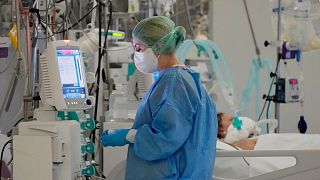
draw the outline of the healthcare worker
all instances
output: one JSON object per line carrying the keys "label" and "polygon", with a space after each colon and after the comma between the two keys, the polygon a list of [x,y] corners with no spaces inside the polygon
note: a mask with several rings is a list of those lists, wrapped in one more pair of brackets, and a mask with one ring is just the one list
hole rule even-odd
{"label": "healthcare worker", "polygon": [[175,51],[185,38],[186,30],[182,27],[178,26],[176,27],[174,22],[168,18],[160,16],[156,16],[142,20],[137,24],[132,33],[133,37],[133,45],[135,49],[134,60],[137,69],[145,73],[152,73],[159,70],[159,77],[153,84],[140,103],[136,115],[132,129],[126,129],[106,130],[101,135],[101,142],[104,147],[111,146],[121,146],[129,144],[127,157],[126,172],[125,180],[174,180],[178,179],[191,180],[211,180],[215,159],[215,150],[217,134],[217,117],[215,105],[201,84],[198,73],[182,65],[179,65],[179,61],[175,55]]}

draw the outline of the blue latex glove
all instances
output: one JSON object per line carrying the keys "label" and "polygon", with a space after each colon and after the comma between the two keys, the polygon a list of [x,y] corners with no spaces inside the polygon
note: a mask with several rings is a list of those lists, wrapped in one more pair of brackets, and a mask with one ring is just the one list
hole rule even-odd
{"label": "blue latex glove", "polygon": [[100,136],[100,140],[101,144],[105,147],[110,146],[123,146],[129,143],[126,139],[126,135],[127,135],[130,129],[116,129],[112,130],[107,130],[103,132]]}

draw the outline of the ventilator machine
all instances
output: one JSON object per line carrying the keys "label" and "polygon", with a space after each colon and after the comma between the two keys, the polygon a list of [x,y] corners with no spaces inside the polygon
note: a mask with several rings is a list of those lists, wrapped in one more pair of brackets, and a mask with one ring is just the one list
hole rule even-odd
{"label": "ventilator machine", "polygon": [[48,43],[48,47],[41,57],[42,81],[40,90],[41,104],[39,108],[34,111],[34,120],[26,121],[19,124],[13,136],[13,178],[17,180],[21,179],[26,180],[44,179],[49,180],[66,180],[77,179],[83,176],[89,176],[95,173],[94,167],[89,163],[85,162],[82,158],[86,153],[92,151],[92,146],[88,146],[89,142],[83,142],[85,130],[94,128],[94,122],[82,111],[92,107],[94,99],[88,96],[88,90],[86,82],[86,75],[79,42],[61,40]]}

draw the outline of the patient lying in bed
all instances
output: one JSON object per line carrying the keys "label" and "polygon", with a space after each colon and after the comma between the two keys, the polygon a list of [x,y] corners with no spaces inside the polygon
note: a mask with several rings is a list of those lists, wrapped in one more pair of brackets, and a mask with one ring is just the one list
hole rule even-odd
{"label": "patient lying in bed", "polygon": [[[225,113],[220,112],[219,114],[218,112],[218,138],[223,140],[226,136],[227,136],[229,127],[232,125],[233,117]],[[257,142],[257,138],[249,135],[249,137],[247,137],[243,139],[238,140],[234,142],[227,142],[231,145],[239,148],[245,150],[253,150]],[[255,135],[257,135],[256,133]]]}
{"label": "patient lying in bed", "polygon": [[[239,149],[246,150],[297,150],[316,149],[320,149],[320,134],[307,134],[289,133],[285,133],[275,134],[277,133],[255,135],[230,143],[233,146],[222,146],[225,138],[228,134],[228,128],[232,125],[232,121],[233,117],[227,114],[223,113],[218,113],[218,137],[220,140],[217,144],[217,149],[230,150],[235,150]],[[219,177],[230,178],[252,177],[253,176],[292,166],[296,163],[295,158],[291,157],[250,157],[242,158],[217,158],[215,165],[215,176]]]}
{"label": "patient lying in bed", "polygon": [[[309,134],[287,133],[282,133],[278,134],[272,133],[270,134],[264,134],[260,135],[258,134],[250,135],[247,137],[243,137],[236,141],[228,144],[230,144],[234,146],[243,150],[289,150],[320,149],[320,134]],[[232,124],[233,117],[225,113],[218,113],[218,138],[224,142],[224,140],[228,135],[230,128],[229,128]],[[253,123],[255,121],[251,120]]]}

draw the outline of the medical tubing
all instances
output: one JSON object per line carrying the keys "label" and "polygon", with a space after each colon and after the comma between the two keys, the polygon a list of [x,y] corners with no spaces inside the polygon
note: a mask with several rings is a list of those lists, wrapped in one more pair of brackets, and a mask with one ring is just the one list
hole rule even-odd
{"label": "medical tubing", "polygon": [[[268,60],[261,60],[261,66],[258,62],[257,59],[252,59],[250,68],[249,70],[248,79],[244,88],[242,92],[240,101],[239,106],[240,114],[246,116],[248,116],[249,110],[249,102],[251,101],[253,88],[254,89],[255,87],[255,97],[256,95],[255,104],[255,120],[257,120],[259,116],[260,112],[261,92],[261,85],[260,80],[261,70],[264,69],[269,73],[273,72],[272,71],[272,65],[270,61]],[[271,84],[271,78],[268,83]]]}
{"label": "medical tubing", "polygon": [[[204,47],[209,57],[212,64],[212,70],[216,73],[217,79],[220,82],[224,82],[222,83],[228,85],[228,87],[232,88],[232,82],[229,70],[226,64],[222,54],[220,50],[217,45],[213,42],[209,40],[186,40],[180,47],[177,52],[180,62],[184,64],[190,48],[195,44],[199,47],[199,46]],[[218,63],[221,66],[217,67]],[[222,72],[224,72],[224,76],[223,77]]]}
{"label": "medical tubing", "polygon": [[300,114],[303,115],[304,115],[304,103],[305,99],[304,94],[304,77],[302,69],[302,61],[299,61],[298,64],[299,68],[300,82],[299,91],[300,89]]}
{"label": "medical tubing", "polygon": [[249,77],[242,93],[239,105],[240,114],[246,116],[248,115],[248,109],[249,109],[248,105],[252,96],[251,96],[254,84],[255,81],[256,83],[256,71],[253,60],[249,70]]}
{"label": "medical tubing", "polygon": [[8,140],[4,145],[2,148],[0,162],[0,179],[2,179],[2,166],[3,156],[5,149],[5,148],[8,144],[12,142],[12,140]]}
{"label": "medical tubing", "polygon": [[[237,109],[235,102],[235,98],[234,94],[232,81],[230,73],[220,50],[213,42],[207,41],[202,41],[203,44],[199,43],[203,47],[204,47],[210,58],[212,65],[211,67],[216,76],[225,99],[230,103],[231,109],[233,111],[236,113]],[[227,90],[228,95],[227,93],[226,95],[223,90]],[[229,99],[231,94],[231,99]]]}
{"label": "medical tubing", "polygon": [[[212,41],[208,40],[187,40],[182,43],[177,52],[177,56],[180,62],[184,64],[187,56],[191,47],[195,45],[197,46],[200,52],[200,47],[204,48],[205,51],[209,57],[211,64],[212,71],[215,72],[216,78],[218,80],[222,93],[224,97],[230,105],[232,110],[236,113],[237,111],[237,107],[235,103],[235,97],[234,95],[232,82],[230,73],[222,54],[220,50],[216,44]],[[228,94],[225,94],[224,90],[228,91]],[[228,95],[232,95],[231,99],[229,98],[230,96]]]}
{"label": "medical tubing", "polygon": [[[212,63],[212,68],[214,72],[218,72],[216,74],[217,79],[219,82],[223,82],[224,87],[227,87],[228,89],[233,91],[233,86],[231,76],[228,68],[226,64],[222,54],[220,50],[214,43],[209,41],[205,41],[203,45],[207,52],[209,52],[208,54]],[[214,54],[212,50],[214,50],[215,54]],[[216,59],[216,61],[213,60]],[[218,68],[219,67],[221,68]],[[222,73],[223,72],[225,73]]]}

